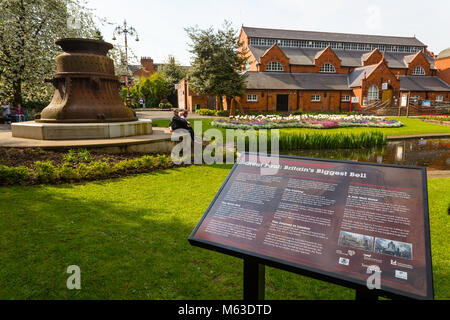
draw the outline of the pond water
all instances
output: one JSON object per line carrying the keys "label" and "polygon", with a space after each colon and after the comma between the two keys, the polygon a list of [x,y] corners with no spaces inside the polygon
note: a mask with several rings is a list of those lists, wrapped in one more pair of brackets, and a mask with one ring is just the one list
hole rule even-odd
{"label": "pond water", "polygon": [[450,170],[450,139],[406,139],[408,140],[389,141],[387,145],[380,149],[346,149],[324,150],[301,150],[285,152],[280,152],[283,154],[304,157],[320,158],[357,161],[379,163],[404,165],[421,166],[427,167],[429,171],[434,170]]}

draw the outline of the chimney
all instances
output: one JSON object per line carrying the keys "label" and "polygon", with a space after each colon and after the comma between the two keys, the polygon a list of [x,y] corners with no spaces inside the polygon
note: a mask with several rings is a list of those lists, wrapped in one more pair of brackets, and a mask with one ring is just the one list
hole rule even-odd
{"label": "chimney", "polygon": [[153,59],[149,57],[141,57],[140,63],[141,61],[141,66],[147,71],[154,71]]}

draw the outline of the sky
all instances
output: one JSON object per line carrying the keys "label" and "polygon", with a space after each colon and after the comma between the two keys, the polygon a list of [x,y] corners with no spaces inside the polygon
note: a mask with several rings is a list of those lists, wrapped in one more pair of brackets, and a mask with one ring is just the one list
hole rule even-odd
{"label": "sky", "polygon": [[[288,0],[162,0],[85,0],[88,7],[93,9],[95,14],[115,24],[123,24],[124,20],[136,29],[140,42],[128,41],[131,49],[138,58],[144,56],[153,58],[155,63],[165,62],[170,54],[182,65],[189,65],[192,56],[189,50],[189,39],[184,28],[194,26],[204,29],[210,27],[219,28],[225,20],[232,22],[234,28],[239,30],[242,26],[330,32],[352,33],[410,37],[414,36],[427,45],[429,50],[436,54],[450,46],[450,0],[408,0],[383,0],[375,1],[357,0],[324,0],[318,1]],[[100,27],[105,40],[114,44],[123,44],[123,37],[118,37],[116,41],[112,41],[114,26],[106,24]]]}

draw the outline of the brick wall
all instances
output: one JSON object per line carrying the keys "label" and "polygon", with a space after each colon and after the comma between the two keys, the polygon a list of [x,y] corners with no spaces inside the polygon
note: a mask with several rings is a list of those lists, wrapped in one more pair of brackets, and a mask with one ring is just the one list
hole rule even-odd
{"label": "brick wall", "polygon": [[446,57],[448,58],[439,59],[435,60],[435,65],[438,70],[437,72],[437,76],[441,78],[443,80],[448,84],[450,85],[450,57]]}
{"label": "brick wall", "polygon": [[[259,111],[268,112],[277,110],[277,95],[289,95],[289,112],[300,110],[304,112],[312,112],[331,111],[335,112],[348,111],[349,107],[349,102],[342,102],[342,95],[352,95],[352,91],[313,91],[291,90],[247,90],[245,95],[240,101],[245,110],[250,111]],[[257,95],[257,102],[252,102],[247,100],[247,96],[251,94]],[[320,95],[320,102],[311,101],[313,95]]]}
{"label": "brick wall", "polygon": [[430,64],[424,55],[422,51],[420,51],[413,59],[413,60],[409,62],[408,67],[407,75],[412,75],[413,71],[415,67],[420,66],[425,70],[425,75],[430,76],[431,74],[430,68]]}
{"label": "brick wall", "polygon": [[323,50],[321,54],[317,57],[316,58],[314,62],[315,64],[314,72],[320,72],[320,69],[323,64],[328,63],[332,64],[335,68],[336,69],[336,73],[347,73],[349,69],[345,68],[341,68],[341,61],[331,48],[332,47],[327,47],[327,48]]}
{"label": "brick wall", "polygon": [[278,46],[279,45],[275,44],[262,56],[260,58],[260,71],[266,71],[267,65],[271,62],[276,61],[274,62],[279,62],[283,67],[283,71],[285,72],[289,72],[289,67],[290,63],[289,59],[284,53]]}
{"label": "brick wall", "polygon": [[382,54],[380,53],[378,49],[374,49],[364,61],[363,59],[363,66],[366,66],[376,64],[380,62],[383,58]]}
{"label": "brick wall", "polygon": [[[388,88],[393,90],[393,94],[392,99],[394,100],[399,97],[400,87],[400,82],[388,67],[385,60],[377,66],[367,77],[367,78],[362,80],[361,93],[363,98],[368,96],[368,90],[372,85],[376,85],[379,90],[379,98],[381,101],[382,95],[382,83],[388,83]],[[361,102],[363,101],[361,98]]]}
{"label": "brick wall", "polygon": [[428,100],[435,101],[437,96],[441,96],[443,97],[443,101],[450,101],[450,93],[448,92],[431,92],[417,91],[413,91],[409,93],[411,97],[416,96],[421,96],[419,97],[423,100]]}

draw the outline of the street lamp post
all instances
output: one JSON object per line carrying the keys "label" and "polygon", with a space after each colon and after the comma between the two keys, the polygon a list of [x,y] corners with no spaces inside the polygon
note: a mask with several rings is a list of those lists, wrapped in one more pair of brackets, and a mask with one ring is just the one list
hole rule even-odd
{"label": "street lamp post", "polygon": [[136,35],[136,37],[135,41],[139,41],[138,37],[137,32],[132,26],[128,26],[126,20],[125,20],[123,25],[121,26],[117,26],[114,31],[113,36],[113,40],[116,40],[116,35],[124,35],[125,49],[125,57],[126,77],[127,99],[127,106],[131,105],[130,104],[130,92],[128,74],[128,35],[132,36]]}

